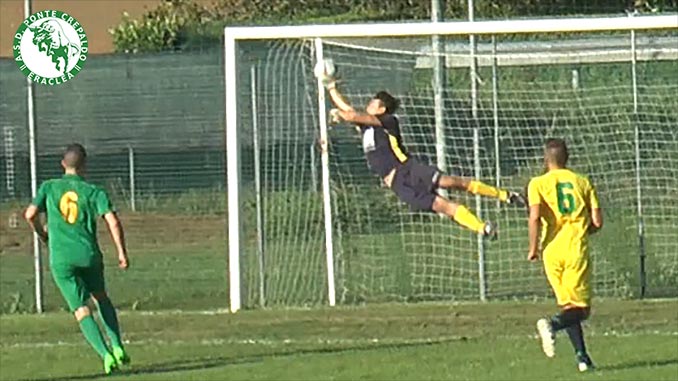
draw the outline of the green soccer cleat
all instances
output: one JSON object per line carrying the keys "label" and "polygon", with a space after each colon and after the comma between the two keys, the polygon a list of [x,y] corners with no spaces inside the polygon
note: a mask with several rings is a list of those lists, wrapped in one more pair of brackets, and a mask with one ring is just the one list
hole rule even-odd
{"label": "green soccer cleat", "polygon": [[109,375],[117,370],[118,368],[117,362],[115,357],[109,353],[107,353],[104,358],[104,374]]}
{"label": "green soccer cleat", "polygon": [[118,366],[126,365],[130,365],[131,359],[129,356],[122,347],[113,347],[113,355],[116,361]]}

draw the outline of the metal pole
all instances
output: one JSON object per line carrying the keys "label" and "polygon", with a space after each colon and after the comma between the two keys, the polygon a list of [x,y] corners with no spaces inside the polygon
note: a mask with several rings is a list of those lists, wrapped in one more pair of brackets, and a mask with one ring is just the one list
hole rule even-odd
{"label": "metal pole", "polygon": [[644,298],[646,293],[646,273],[645,269],[646,253],[644,231],[644,225],[642,201],[641,180],[640,134],[640,130],[638,112],[638,98],[637,75],[636,38],[635,31],[631,30],[631,59],[632,79],[633,101],[633,115],[634,127],[636,180],[637,208],[638,222],[637,222],[639,246],[639,256],[640,266],[639,270],[640,282],[640,298]]}
{"label": "metal pole", "polygon": [[[477,79],[477,66],[476,53],[477,47],[476,40],[474,35],[469,35],[470,60],[471,100],[472,117],[474,122],[473,141],[474,163],[474,176],[476,180],[480,180],[481,176],[479,137],[478,108]],[[482,234],[478,234],[477,238],[478,252],[479,288],[479,294],[481,302],[486,300],[485,258],[484,242]],[[482,220],[482,201],[480,196],[476,195],[475,200],[475,206],[478,217]],[[468,22],[474,22],[474,4],[473,0],[468,0]]]}
{"label": "metal pole", "polygon": [[[27,115],[29,134],[29,150],[31,178],[31,196],[35,197],[37,193],[37,160],[35,112],[35,99],[34,95],[35,89],[35,84],[28,78],[26,79],[27,91]],[[33,233],[33,240],[34,269],[35,283],[35,306],[38,313],[43,313],[43,293],[42,270],[42,262],[40,246],[40,241],[37,233]],[[32,13],[32,7],[31,0],[24,0],[24,12],[26,20]]]}
{"label": "metal pole", "polygon": [[129,173],[130,199],[130,204],[132,211],[136,212],[136,200],[135,169],[135,156],[133,147],[130,145],[128,145],[128,151]]}
{"label": "metal pole", "polygon": [[259,282],[259,303],[261,307],[265,306],[265,286],[264,263],[264,234],[263,215],[261,191],[260,152],[259,142],[258,125],[256,67],[252,65],[251,70],[251,97],[252,117],[253,137],[254,163],[256,206],[257,232],[257,250],[258,260]]}
{"label": "metal pole", "polygon": [[316,149],[315,144],[311,144],[309,148],[310,150],[310,155],[311,177],[311,186],[313,193],[317,192],[317,179],[316,156]]}
{"label": "metal pole", "polygon": [[234,313],[240,310],[241,306],[240,248],[242,236],[240,194],[241,171],[240,162],[240,147],[237,108],[238,104],[236,56],[237,52],[235,40],[232,35],[225,33],[224,50],[224,67],[225,73],[224,77],[226,92],[225,102],[227,174],[228,206],[228,225],[229,287],[230,311]]}
{"label": "metal pole", "polygon": [[10,200],[14,199],[16,195],[15,190],[16,177],[15,168],[15,147],[14,126],[5,126],[3,129],[4,136],[5,158],[6,186],[7,193]]}
{"label": "metal pole", "polygon": [[[444,125],[444,96],[445,74],[445,57],[442,53],[444,50],[442,38],[438,35],[432,35],[431,40],[434,64],[433,67],[433,78],[432,78],[434,102],[435,137],[436,145],[436,166],[443,172],[447,172],[446,153],[446,147]],[[431,22],[437,22],[442,21],[441,1],[445,0],[431,0]],[[442,190],[441,195],[445,196],[446,192]]]}
{"label": "metal pole", "polygon": [[[333,242],[331,196],[330,187],[329,159],[326,106],[325,101],[325,90],[320,78],[317,82],[318,90],[318,114],[320,129],[321,163],[324,218],[325,227],[327,280],[328,286],[328,301],[330,306],[334,306],[336,301]],[[324,60],[322,39],[316,37],[315,46],[316,60],[319,62]]]}
{"label": "metal pole", "polygon": [[[501,170],[499,132],[498,101],[498,66],[497,49],[496,36],[492,34],[492,90],[494,133],[495,163],[495,186],[499,189],[501,186]],[[497,200],[496,206],[498,211],[501,205],[501,201]]]}

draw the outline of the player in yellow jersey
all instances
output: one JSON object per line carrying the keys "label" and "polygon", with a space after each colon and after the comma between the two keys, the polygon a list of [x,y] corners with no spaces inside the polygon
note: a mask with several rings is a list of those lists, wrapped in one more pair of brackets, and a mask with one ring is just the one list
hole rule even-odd
{"label": "player in yellow jersey", "polygon": [[555,356],[555,332],[565,329],[575,350],[579,369],[582,372],[593,369],[593,364],[586,351],[581,324],[589,315],[591,299],[590,279],[591,267],[588,251],[588,236],[601,228],[603,224],[602,213],[596,192],[588,179],[566,168],[569,153],[563,139],[550,139],[545,143],[544,158],[546,173],[531,180],[528,186],[529,220],[529,249],[528,260],[533,261],[539,259],[539,232],[542,231],[541,248],[545,271],[549,282],[554,292],[561,311],[550,319],[540,319],[537,324],[544,352],[549,358]]}

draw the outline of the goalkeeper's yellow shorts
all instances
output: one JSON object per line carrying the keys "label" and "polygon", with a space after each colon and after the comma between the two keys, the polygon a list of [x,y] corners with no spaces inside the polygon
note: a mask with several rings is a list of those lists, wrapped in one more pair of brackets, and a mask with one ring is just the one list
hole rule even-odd
{"label": "goalkeeper's yellow shorts", "polygon": [[562,307],[569,305],[580,307],[586,307],[590,306],[592,292],[590,284],[591,264],[587,250],[579,253],[571,253],[555,250],[549,250],[544,252],[543,257],[545,272],[548,280],[555,294],[557,300],[557,304]]}

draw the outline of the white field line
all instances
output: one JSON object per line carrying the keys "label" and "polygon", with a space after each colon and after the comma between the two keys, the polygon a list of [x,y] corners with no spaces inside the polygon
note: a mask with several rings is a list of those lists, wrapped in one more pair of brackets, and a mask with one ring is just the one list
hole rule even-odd
{"label": "white field line", "polygon": [[[169,310],[142,311],[128,310],[118,310],[119,315],[160,316],[173,316],[177,315],[196,316],[204,315],[209,316],[232,314],[228,308],[216,308],[218,309],[196,310],[183,310],[179,309]],[[369,309],[370,305],[364,306],[341,305],[334,307],[323,306],[293,307],[276,307],[272,309],[264,309],[242,310],[246,312],[253,311],[277,311],[281,312],[288,311],[316,311],[321,310],[330,311],[334,310],[345,311],[359,311],[363,309]],[[439,306],[443,307],[460,306],[469,306],[478,305],[487,307],[488,303],[477,301],[442,301],[440,302],[419,302],[410,304],[406,303],[386,303],[382,305],[398,305],[404,308],[420,306],[424,307],[429,306]],[[489,303],[499,305],[512,304],[521,305],[539,303],[548,304],[549,299],[545,298],[538,298],[533,301],[528,299],[522,300],[500,300]],[[678,298],[648,298],[638,302],[651,303],[678,303]],[[40,315],[30,315],[28,316],[49,317],[55,314],[62,314],[65,312],[50,312]],[[596,301],[609,302],[613,302],[619,300],[612,298],[597,298]],[[10,318],[14,315],[8,315],[4,316],[0,315],[0,319],[6,318]],[[370,306],[379,306],[383,304],[376,303]]]}
{"label": "white field line", "polygon": [[[473,340],[483,337],[449,336],[433,338],[396,339],[392,338],[324,339],[320,338],[312,339],[262,339],[258,338],[246,339],[220,339],[182,340],[145,339],[135,340],[124,340],[124,344],[132,346],[153,345],[163,346],[172,345],[195,345],[212,346],[235,345],[254,345],[268,347],[313,345],[358,346],[399,345],[435,344],[453,341]],[[86,345],[83,339],[76,341],[30,342],[6,343],[0,344],[0,349],[26,349],[80,346]],[[601,333],[594,331],[587,331],[586,336],[620,337],[618,338],[633,337],[645,335],[652,335],[666,337],[674,336],[678,338],[678,331],[640,331],[628,332],[606,331]],[[515,339],[538,339],[537,335],[499,335],[494,338]]]}
{"label": "white field line", "polygon": [[[123,315],[157,316],[174,315],[221,315],[232,314],[228,308],[217,308],[219,309],[197,310],[183,310],[179,309],[171,310],[142,311],[124,310],[118,312]],[[277,307],[273,309],[251,310],[252,311],[311,311],[325,309],[328,311],[335,310],[354,310],[369,309],[370,305],[364,306],[341,305],[336,307],[331,307],[322,305],[324,306],[294,307]],[[446,302],[421,302],[409,304],[407,303],[387,303],[383,305],[399,305],[404,308],[420,306],[424,307],[429,306],[471,306],[476,305],[483,306],[487,306],[487,303],[478,301],[452,301]],[[653,303],[671,302],[678,303],[678,298],[648,298],[638,302]],[[517,305],[528,304],[533,304],[532,300],[518,300],[514,301],[508,300],[501,300],[491,303],[499,305],[512,303]],[[607,302],[619,300],[611,298],[596,298],[597,301]],[[549,299],[542,298],[535,301],[540,302],[548,303]],[[371,306],[376,306],[381,305],[377,303]]]}

